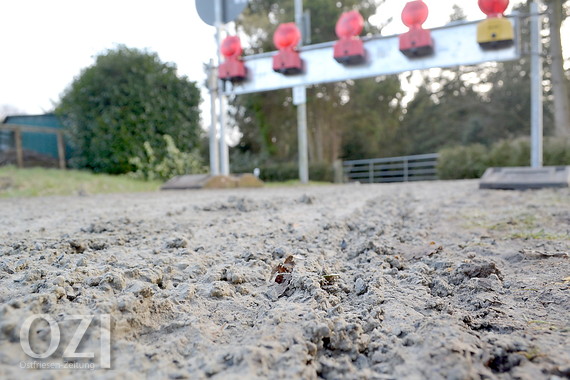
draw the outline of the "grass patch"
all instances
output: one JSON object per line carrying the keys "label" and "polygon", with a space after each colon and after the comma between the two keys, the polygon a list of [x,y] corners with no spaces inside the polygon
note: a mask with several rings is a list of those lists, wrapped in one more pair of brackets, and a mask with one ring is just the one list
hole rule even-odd
{"label": "grass patch", "polygon": [[566,233],[562,233],[550,232],[541,227],[544,225],[551,225],[552,221],[551,217],[547,215],[540,215],[532,214],[527,212],[504,217],[499,220],[492,220],[490,215],[475,210],[472,212],[464,212],[460,215],[463,220],[461,227],[465,229],[483,229],[488,234],[496,238],[511,239],[534,240],[557,241],[566,241],[570,240],[570,236]]}
{"label": "grass patch", "polygon": [[95,174],[86,171],[37,168],[18,169],[12,166],[0,167],[0,198],[23,197],[50,196],[108,193],[143,192],[158,190],[162,183],[157,181],[146,181],[136,180],[126,175],[117,176],[102,174]]}
{"label": "grass patch", "polygon": [[556,234],[548,233],[543,230],[539,230],[541,231],[537,231],[521,232],[513,233],[510,237],[514,239],[535,240],[562,241],[566,240],[570,240],[570,236],[566,234]]}
{"label": "grass patch", "polygon": [[500,231],[506,231],[514,229],[521,229],[530,230],[536,228],[538,222],[536,216],[531,214],[521,214],[516,217],[503,221],[496,223],[488,227],[489,230]]}

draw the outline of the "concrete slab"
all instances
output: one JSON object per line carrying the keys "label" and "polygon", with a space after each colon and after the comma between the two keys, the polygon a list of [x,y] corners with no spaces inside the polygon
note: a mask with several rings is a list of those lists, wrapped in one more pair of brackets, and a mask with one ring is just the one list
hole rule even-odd
{"label": "concrete slab", "polygon": [[526,190],[527,189],[554,188],[562,188],[570,186],[570,166],[550,166],[541,168],[521,167],[508,167],[488,168],[482,177],[479,185],[480,189]]}
{"label": "concrete slab", "polygon": [[203,188],[205,184],[211,176],[208,174],[202,174],[200,175],[187,175],[177,176],[167,181],[161,188],[161,190],[175,190],[194,189],[198,189]]}
{"label": "concrete slab", "polygon": [[235,188],[239,187],[242,188],[263,187],[263,182],[251,174],[246,174],[226,176],[219,175],[217,176],[213,176],[206,174],[201,175],[184,175],[175,177],[166,182],[161,188],[161,190],[175,190],[198,189],[212,189]]}

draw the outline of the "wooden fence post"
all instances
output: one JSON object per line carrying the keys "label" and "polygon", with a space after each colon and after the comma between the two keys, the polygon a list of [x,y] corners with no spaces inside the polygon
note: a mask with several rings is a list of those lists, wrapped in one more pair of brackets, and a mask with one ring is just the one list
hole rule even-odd
{"label": "wooden fence post", "polygon": [[63,135],[63,132],[58,132],[57,135],[58,159],[59,157],[59,167],[61,170],[65,170],[66,168],[65,151],[65,147]]}
{"label": "wooden fence post", "polygon": [[19,128],[15,128],[17,129],[14,129],[14,134],[16,151],[17,161],[17,167],[19,168],[23,168],[24,166],[23,156],[22,141],[22,136],[21,131]]}

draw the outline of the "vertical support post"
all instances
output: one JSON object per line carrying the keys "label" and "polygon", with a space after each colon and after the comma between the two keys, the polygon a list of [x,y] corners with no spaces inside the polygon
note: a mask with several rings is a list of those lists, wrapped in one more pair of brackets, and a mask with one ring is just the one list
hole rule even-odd
{"label": "vertical support post", "polygon": [[408,182],[408,158],[404,158],[403,162],[404,172],[404,182]]}
{"label": "vertical support post", "polygon": [[63,132],[58,132],[57,135],[57,145],[58,151],[59,167],[62,171],[66,169],[65,150],[65,146],[64,141]]}
{"label": "vertical support post", "polygon": [[[297,105],[298,142],[299,160],[299,177],[302,184],[309,184],[309,175],[308,152],[307,129],[307,112],[306,103],[301,103]],[[304,93],[307,89],[303,86],[301,88]]]}
{"label": "vertical support post", "polygon": [[343,183],[344,181],[343,161],[336,159],[333,164],[334,179],[334,183]]}
{"label": "vertical support post", "polygon": [[22,136],[21,131],[17,126],[14,130],[14,135],[16,152],[17,160],[17,167],[19,168],[23,168],[24,166],[23,155],[22,140]]}
{"label": "vertical support post", "polygon": [[369,164],[369,182],[371,185],[374,181],[374,165],[372,161],[370,161]]}
{"label": "vertical support post", "polygon": [[217,77],[215,71],[214,59],[210,59],[208,71],[208,84],[210,96],[211,118],[209,133],[209,147],[210,169],[210,175],[215,176],[220,174],[218,147],[217,132],[217,116],[216,109],[217,87]]}
{"label": "vertical support post", "polygon": [[[228,147],[226,141],[226,134],[225,130],[226,124],[225,106],[226,98],[223,91],[224,85],[222,80],[218,78],[218,90],[219,112],[219,130],[220,134],[219,141],[220,169],[222,175],[229,175],[229,158]],[[217,49],[218,66],[222,63],[221,53],[220,51],[222,34],[223,16],[223,4],[222,0],[215,0],[215,17]]]}
{"label": "vertical support post", "polygon": [[[300,100],[296,102],[297,106],[298,141],[299,159],[299,176],[302,184],[309,184],[309,178],[308,148],[307,135],[307,119],[306,96],[306,86],[300,86],[294,90],[299,96]],[[295,0],[295,21],[302,31],[303,30],[302,26],[303,22],[303,0]],[[303,38],[301,40],[300,46],[302,44]]]}
{"label": "vertical support post", "polygon": [[539,4],[536,0],[531,3],[530,7],[531,17],[530,16],[531,42],[531,168],[540,168],[543,164],[543,87],[542,83],[543,79],[543,71],[542,44],[540,34],[542,17],[539,13]]}

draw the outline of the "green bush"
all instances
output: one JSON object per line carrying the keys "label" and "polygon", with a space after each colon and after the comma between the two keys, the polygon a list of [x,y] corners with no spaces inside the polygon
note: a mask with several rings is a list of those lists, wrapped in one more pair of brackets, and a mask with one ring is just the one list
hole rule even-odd
{"label": "green bush", "polygon": [[164,134],[163,138],[166,144],[165,148],[160,148],[166,152],[162,160],[158,160],[154,149],[149,142],[144,142],[144,153],[143,157],[131,157],[129,161],[136,169],[129,174],[134,178],[148,180],[167,180],[178,175],[203,173],[207,171],[202,162],[198,151],[188,152],[181,152],[176,146],[172,137]]}
{"label": "green bush", "polygon": [[486,168],[485,158],[487,154],[487,150],[482,144],[474,144],[476,145],[454,147],[445,149],[440,152],[440,156],[438,160],[437,172],[440,179],[451,179],[474,178],[478,178],[482,175]]}
{"label": "green bush", "polygon": [[184,151],[200,146],[200,91],[196,83],[185,77],[178,76],[175,65],[161,62],[157,54],[120,46],[115,49],[103,53],[96,58],[95,64],[83,70],[64,93],[56,111],[63,121],[74,154],[69,163],[72,167],[113,174],[120,174],[132,171],[133,167],[129,162],[131,157],[144,155],[143,145],[146,140],[154,147],[156,156],[160,159],[166,154],[162,147],[162,136],[166,134],[171,135]]}
{"label": "green bush", "polygon": [[544,161],[545,165],[549,166],[566,165],[570,165],[570,139],[556,139],[552,138],[547,140],[547,144],[544,153]]}
{"label": "green bush", "polygon": [[[440,179],[456,179],[479,178],[488,167],[500,167],[529,166],[531,156],[530,141],[527,137],[513,140],[504,140],[497,143],[488,148],[479,144],[447,148],[440,151],[437,170]],[[546,138],[543,145],[544,153],[544,166],[570,165],[570,140]]]}
{"label": "green bush", "polygon": [[484,162],[486,167],[503,167],[524,166],[528,166],[530,163],[531,151],[530,146],[530,142],[528,138],[520,138],[513,140],[502,140],[491,146],[488,151],[486,159]]}

